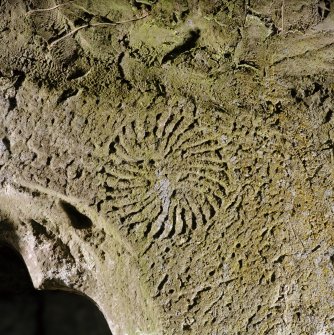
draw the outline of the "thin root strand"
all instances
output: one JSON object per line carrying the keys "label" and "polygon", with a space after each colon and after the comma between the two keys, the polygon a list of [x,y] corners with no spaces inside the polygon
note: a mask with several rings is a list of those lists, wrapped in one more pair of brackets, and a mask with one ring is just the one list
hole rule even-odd
{"label": "thin root strand", "polygon": [[148,15],[148,13],[144,13],[146,14],[138,18],[135,18],[127,20],[109,23],[102,22],[100,23],[86,24],[82,26],[78,27],[61,37],[55,40],[49,44],[49,47],[52,47],[59,42],[75,34],[80,30],[92,27],[101,27],[114,26],[127,23],[137,21],[146,18]]}
{"label": "thin root strand", "polygon": [[27,12],[26,14],[29,15],[36,13],[45,12],[55,10],[59,8],[70,4],[74,2],[75,1],[67,1],[69,2],[59,4],[54,6],[54,7],[38,9],[34,9]]}

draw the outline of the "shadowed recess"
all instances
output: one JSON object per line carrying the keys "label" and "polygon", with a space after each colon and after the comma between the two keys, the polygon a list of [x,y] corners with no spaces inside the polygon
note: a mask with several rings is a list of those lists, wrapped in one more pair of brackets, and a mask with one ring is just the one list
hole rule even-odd
{"label": "shadowed recess", "polygon": [[60,205],[65,212],[68,217],[70,221],[72,226],[76,229],[86,229],[91,228],[93,224],[90,218],[78,211],[76,207],[71,204],[64,201],[60,201]]}
{"label": "shadowed recess", "polygon": [[164,56],[162,60],[162,64],[175,59],[176,58],[180,55],[192,49],[196,46],[197,40],[199,39],[200,35],[200,31],[201,30],[198,29],[190,31],[189,36],[187,37],[183,43],[177,46],[171,51]]}
{"label": "shadowed recess", "polygon": [[27,269],[20,255],[13,249],[8,246],[3,244],[4,245],[0,245],[0,299],[5,296],[14,293],[26,292],[33,291],[33,285]]}
{"label": "shadowed recess", "polygon": [[112,335],[106,321],[96,305],[91,300],[84,296],[72,293],[57,291],[36,291],[33,287],[28,271],[22,258],[17,252],[7,245],[0,245],[0,334],[13,335],[70,335],[74,334],[87,335]]}

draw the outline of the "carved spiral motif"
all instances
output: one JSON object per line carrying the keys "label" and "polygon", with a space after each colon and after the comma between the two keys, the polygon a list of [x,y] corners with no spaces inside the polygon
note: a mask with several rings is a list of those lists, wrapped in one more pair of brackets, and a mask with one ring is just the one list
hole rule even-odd
{"label": "carved spiral motif", "polygon": [[223,204],[229,179],[227,172],[227,166],[222,157],[222,145],[221,136],[202,124],[195,110],[191,111],[180,108],[176,108],[151,115],[140,116],[126,125],[122,125],[113,140],[109,145],[110,161],[105,168],[107,175],[105,186],[112,209],[119,216],[121,223],[127,227],[130,232],[134,229],[141,231],[144,236],[150,235],[154,238],[164,238],[194,230],[200,225],[204,225],[218,213]]}

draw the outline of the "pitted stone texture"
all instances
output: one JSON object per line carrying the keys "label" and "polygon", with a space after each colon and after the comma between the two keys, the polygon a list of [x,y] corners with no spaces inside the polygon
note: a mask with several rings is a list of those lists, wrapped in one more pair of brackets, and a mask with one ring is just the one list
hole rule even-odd
{"label": "pitted stone texture", "polygon": [[[333,53],[330,25],[332,14],[324,15],[317,2],[295,1],[273,4],[261,1],[244,5],[243,1],[223,1],[219,3],[157,1],[151,5],[120,0],[115,3],[100,1],[62,6],[51,18],[55,27],[34,28],[34,19],[41,23],[42,13],[17,22],[32,5],[4,2],[0,8],[11,30],[1,32],[4,41],[16,40],[1,56],[0,127],[1,238],[20,248],[37,287],[60,286],[80,290],[93,298],[104,312],[114,334],[324,334],[333,332],[333,206],[333,75],[329,66]],[[75,34],[62,41],[50,47],[51,41],[81,24],[112,20],[122,21],[143,15],[143,9],[150,14],[145,19],[103,28],[90,27]],[[34,8],[54,5],[41,0]],[[20,39],[13,38],[21,31]]]}
{"label": "pitted stone texture", "polygon": [[114,135],[109,145],[109,155],[101,172],[101,187],[105,188],[106,198],[102,207],[109,213],[118,212],[122,226],[127,227],[129,234],[135,229],[135,235],[151,239],[171,238],[175,235],[189,234],[199,226],[207,225],[222,207],[226,207],[225,200],[230,182],[228,174],[228,164],[224,159],[224,144],[222,140],[224,133],[217,131],[218,125],[212,126],[201,119],[201,110],[197,110],[194,104],[181,97],[176,97],[168,100],[162,99],[155,102],[154,108],[148,108],[146,113],[134,114],[132,119],[126,118],[116,125]]}

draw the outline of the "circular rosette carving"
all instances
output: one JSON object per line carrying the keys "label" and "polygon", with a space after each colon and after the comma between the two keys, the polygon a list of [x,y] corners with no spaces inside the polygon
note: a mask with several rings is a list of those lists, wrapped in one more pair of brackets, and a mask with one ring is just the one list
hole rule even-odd
{"label": "circular rosette carving", "polygon": [[223,147],[222,136],[201,121],[199,113],[194,109],[178,107],[171,108],[166,107],[164,111],[155,112],[151,111],[147,114],[121,125],[109,146],[110,160],[105,169],[107,176],[105,185],[112,211],[119,217],[121,224],[131,231],[135,229],[146,237],[150,235],[154,238],[170,238],[177,234],[181,234],[195,230],[200,226],[206,225],[222,208],[226,196],[229,179],[227,171],[227,165],[224,161],[222,151]]}

